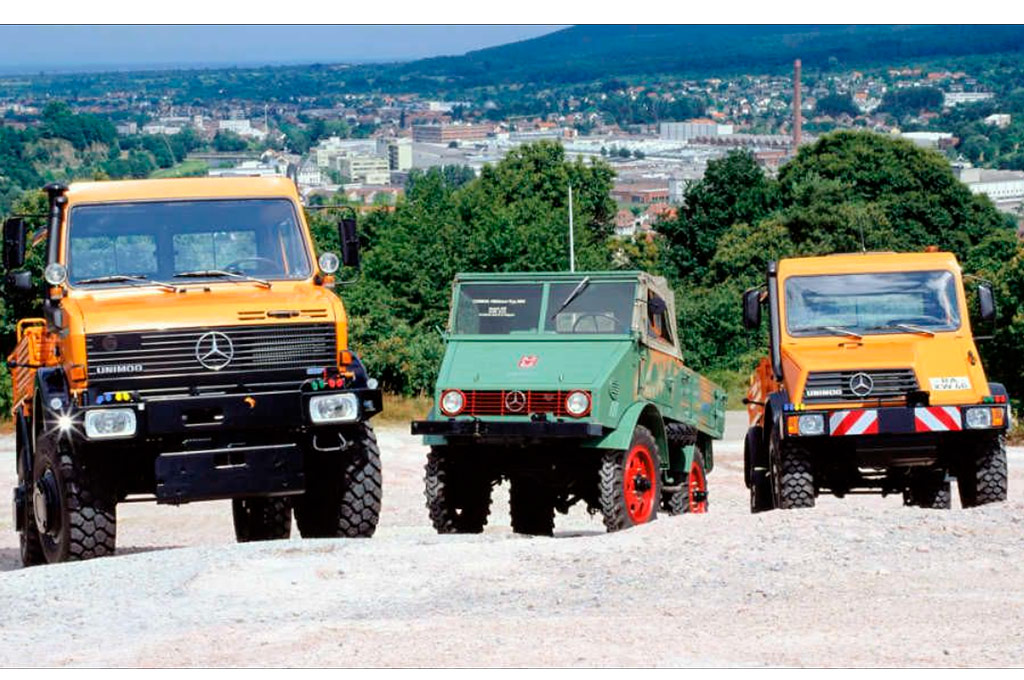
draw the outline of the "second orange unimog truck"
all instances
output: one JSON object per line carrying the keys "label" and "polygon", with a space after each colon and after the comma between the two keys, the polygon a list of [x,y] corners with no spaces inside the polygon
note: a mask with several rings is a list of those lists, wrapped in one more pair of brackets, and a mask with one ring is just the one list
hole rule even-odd
{"label": "second orange unimog truck", "polygon": [[[752,375],[746,401],[750,422],[745,444],[745,476],[753,511],[813,507],[818,493],[902,493],[905,505],[935,508],[950,508],[950,478],[955,476],[962,506],[971,507],[1007,499],[1007,466],[1004,442],[1009,419],[1007,392],[1002,385],[988,382],[973,338],[961,269],[952,253],[927,252],[910,254],[868,253],[787,259],[769,265],[765,288],[746,291],[743,300],[744,325],[751,330],[760,327],[762,305],[767,307],[771,349]],[[980,315],[985,322],[994,320],[995,310],[991,287],[980,283],[977,290]]]}
{"label": "second orange unimog truck", "polygon": [[[370,418],[381,410],[381,392],[348,344],[346,310],[330,288],[340,258],[330,252],[317,256],[295,185],[285,178],[204,178],[85,183],[47,186],[50,206],[46,229],[37,229],[36,239],[48,242],[42,317],[19,321],[17,346],[7,361],[12,370],[18,482],[14,492],[14,512],[24,565],[82,559],[113,553],[116,543],[116,505],[146,500],[172,504],[231,498],[238,541],[284,538],[290,534],[293,511],[303,537],[372,536],[380,513],[381,465]],[[31,294],[35,288],[24,266],[28,228],[26,220],[15,217],[5,221],[3,259],[11,289]],[[354,218],[339,222],[343,261],[350,266],[359,262]]]}

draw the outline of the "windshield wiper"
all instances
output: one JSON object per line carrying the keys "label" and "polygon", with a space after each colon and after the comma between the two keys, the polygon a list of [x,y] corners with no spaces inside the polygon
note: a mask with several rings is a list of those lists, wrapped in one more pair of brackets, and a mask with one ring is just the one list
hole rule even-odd
{"label": "windshield wiper", "polygon": [[930,336],[935,336],[934,332],[925,328],[911,324],[903,323],[893,323],[891,324],[875,326],[868,329],[869,330],[902,330],[914,333],[924,334]]}
{"label": "windshield wiper", "polygon": [[85,284],[116,283],[130,283],[134,285],[154,285],[173,292],[177,292],[178,288],[172,284],[156,280],[149,280],[145,275],[109,275],[91,278],[76,280],[74,285]]}
{"label": "windshield wiper", "polygon": [[817,326],[798,329],[802,332],[807,331],[827,331],[836,335],[840,335],[850,337],[857,339],[862,339],[863,336],[855,332],[849,330],[843,327],[827,325],[825,326]]}
{"label": "windshield wiper", "polygon": [[231,271],[214,269],[174,273],[174,278],[211,278],[215,277],[226,278],[232,278],[237,280],[254,282],[269,289],[273,286],[269,281]]}
{"label": "windshield wiper", "polygon": [[580,282],[562,303],[560,307],[551,315],[552,320],[562,311],[588,287],[590,282],[590,277],[588,276],[581,280]]}

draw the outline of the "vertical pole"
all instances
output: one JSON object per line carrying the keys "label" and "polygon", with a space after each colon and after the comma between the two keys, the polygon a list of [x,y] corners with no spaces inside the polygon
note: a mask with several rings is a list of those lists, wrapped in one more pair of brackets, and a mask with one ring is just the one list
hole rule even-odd
{"label": "vertical pole", "polygon": [[573,198],[571,182],[568,187],[569,199],[569,239],[570,261],[570,272],[575,272],[574,249],[574,233],[573,210]]}

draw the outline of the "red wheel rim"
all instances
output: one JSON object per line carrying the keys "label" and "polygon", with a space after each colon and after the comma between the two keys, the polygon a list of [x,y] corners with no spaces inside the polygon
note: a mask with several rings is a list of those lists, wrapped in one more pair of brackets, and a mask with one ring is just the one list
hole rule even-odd
{"label": "red wheel rim", "polygon": [[654,508],[656,472],[652,455],[645,445],[640,444],[631,449],[627,456],[624,468],[624,495],[627,514],[634,524],[644,523],[650,519]]}
{"label": "red wheel rim", "polygon": [[688,509],[690,513],[707,513],[706,481],[702,467],[696,459],[693,460],[688,478]]}

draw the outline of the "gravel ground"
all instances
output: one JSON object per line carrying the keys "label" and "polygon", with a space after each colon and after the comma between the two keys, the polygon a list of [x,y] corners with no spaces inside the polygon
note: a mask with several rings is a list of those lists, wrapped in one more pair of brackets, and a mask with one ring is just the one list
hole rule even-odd
{"label": "gravel ground", "polygon": [[[743,415],[735,412],[709,478],[711,511],[708,515],[673,517],[611,536],[580,508],[558,518],[555,538],[524,538],[510,534],[505,487],[498,489],[491,524],[482,536],[436,536],[428,522],[422,496],[423,447],[402,428],[379,431],[384,460],[385,503],[378,534],[371,540],[298,540],[235,546],[228,502],[204,503],[176,508],[142,504],[119,507],[119,557],[21,570],[9,511],[0,510],[0,666],[494,666],[761,666],[1024,666],[1024,448],[1010,449],[1010,501],[996,506],[946,512],[904,508],[896,497],[822,498],[814,511],[750,514],[741,476]],[[12,440],[0,437],[0,489],[10,489],[14,478]]]}

